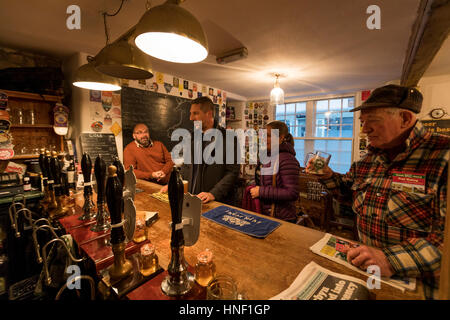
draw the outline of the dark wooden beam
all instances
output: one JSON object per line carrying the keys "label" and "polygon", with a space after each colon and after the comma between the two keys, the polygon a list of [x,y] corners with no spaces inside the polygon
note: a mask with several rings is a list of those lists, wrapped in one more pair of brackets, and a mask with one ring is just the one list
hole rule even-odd
{"label": "dark wooden beam", "polygon": [[401,84],[407,86],[416,86],[419,81],[431,63],[436,54],[439,50],[446,39],[450,31],[450,0],[422,0],[419,6],[417,18],[413,26],[411,35],[402,71]]}

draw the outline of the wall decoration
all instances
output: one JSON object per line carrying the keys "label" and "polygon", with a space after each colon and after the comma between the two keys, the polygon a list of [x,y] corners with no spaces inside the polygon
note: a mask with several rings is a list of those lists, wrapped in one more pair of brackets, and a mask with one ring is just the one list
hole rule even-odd
{"label": "wall decoration", "polygon": [[113,122],[115,123],[110,127],[110,131],[116,136],[122,131],[121,127],[117,122]]}
{"label": "wall decoration", "polygon": [[189,88],[189,84],[188,80],[184,80],[183,83],[184,90],[185,88],[186,90]]}
{"label": "wall decoration", "polygon": [[129,85],[129,80],[127,79],[121,79],[121,83],[123,87],[124,86],[128,87]]}
{"label": "wall decoration", "polygon": [[117,107],[113,107],[115,108],[112,108],[111,113],[112,118],[121,118],[121,109]]}
{"label": "wall decoration", "polygon": [[202,97],[202,92],[197,92],[197,97]]}
{"label": "wall decoration", "polygon": [[197,83],[193,83],[193,92],[197,92]]}
{"label": "wall decoration", "polygon": [[145,86],[146,84],[146,79],[139,79],[138,82],[139,84]]}
{"label": "wall decoration", "polygon": [[171,91],[172,87],[173,86],[169,83],[164,83],[164,87],[167,94],[168,93]]}
{"label": "wall decoration", "polygon": [[155,82],[154,81],[151,87],[151,90],[155,92],[159,91],[158,90],[158,84]]}
{"label": "wall decoration", "polygon": [[120,106],[120,101],[121,97],[120,94],[116,93],[113,92],[112,95],[112,106]]}
{"label": "wall decoration", "polygon": [[423,120],[421,121],[423,125],[427,130],[432,131],[432,132],[441,134],[450,135],[450,119],[442,119],[438,120]]}
{"label": "wall decoration", "polygon": [[164,82],[164,77],[163,73],[159,72],[157,72],[156,75],[156,82],[159,84],[163,84]]}
{"label": "wall decoration", "polygon": [[100,121],[96,121],[91,124],[91,129],[95,132],[101,132],[103,128],[103,123]]}
{"label": "wall decoration", "polygon": [[110,114],[108,113],[107,113],[104,118],[104,124],[109,126],[110,125],[112,124],[112,118]]}
{"label": "wall decoration", "polygon": [[193,90],[192,89],[188,89],[188,96],[189,98],[193,98]]}
{"label": "wall decoration", "polygon": [[218,97],[222,97],[221,90],[217,90],[217,95]]}
{"label": "wall decoration", "polygon": [[179,78],[175,77],[173,77],[173,87],[178,88],[179,86]]}
{"label": "wall decoration", "polygon": [[209,95],[212,96],[214,95],[214,89],[213,88],[209,88]]}
{"label": "wall decoration", "polygon": [[90,101],[99,102],[101,102],[101,91],[94,90],[90,90]]}
{"label": "wall decoration", "polygon": [[109,112],[112,106],[112,92],[110,91],[102,91],[101,94],[101,98],[102,106],[106,112]]}
{"label": "wall decoration", "polygon": [[217,97],[215,94],[213,97],[213,103],[217,104]]}

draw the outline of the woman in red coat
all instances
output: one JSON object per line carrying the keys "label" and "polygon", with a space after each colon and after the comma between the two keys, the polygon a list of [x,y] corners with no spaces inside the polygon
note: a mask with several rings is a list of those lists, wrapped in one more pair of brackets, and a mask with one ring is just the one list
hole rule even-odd
{"label": "woman in red coat", "polygon": [[[262,214],[270,215],[283,220],[295,223],[297,218],[297,213],[295,203],[299,194],[299,180],[300,166],[298,161],[295,157],[294,142],[293,138],[284,122],[278,121],[273,121],[267,125],[267,144],[268,152],[270,152],[271,146],[272,129],[279,129],[279,144],[278,167],[278,171],[275,175],[275,186],[273,182],[274,178],[272,172],[263,172],[266,170],[261,170],[260,186],[256,186],[250,190],[252,198],[259,198],[261,202]],[[269,162],[261,167],[266,168],[271,167]],[[274,204],[274,212],[272,215],[272,208]],[[274,163],[277,160],[273,159]]]}

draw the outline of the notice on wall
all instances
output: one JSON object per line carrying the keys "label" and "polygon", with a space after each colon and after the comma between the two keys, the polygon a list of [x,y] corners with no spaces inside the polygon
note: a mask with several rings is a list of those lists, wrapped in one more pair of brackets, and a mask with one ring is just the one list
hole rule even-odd
{"label": "notice on wall", "polygon": [[450,135],[450,119],[446,119],[442,120],[423,120],[421,121],[424,127],[433,132],[441,134]]}

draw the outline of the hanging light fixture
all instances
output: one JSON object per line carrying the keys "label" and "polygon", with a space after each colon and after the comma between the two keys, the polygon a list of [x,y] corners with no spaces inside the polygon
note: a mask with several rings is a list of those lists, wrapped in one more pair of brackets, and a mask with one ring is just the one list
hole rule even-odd
{"label": "hanging light fixture", "polygon": [[151,58],[140,50],[134,45],[134,34],[136,26],[133,27],[111,44],[109,44],[109,35],[107,21],[107,17],[111,17],[115,16],[120,12],[124,2],[124,0],[122,0],[120,7],[114,14],[108,14],[107,12],[103,12],[103,16],[106,40],[106,46],[96,55],[94,65],[97,70],[107,75],[120,78],[135,80],[147,79],[153,77]]}
{"label": "hanging light fixture", "polygon": [[121,89],[120,83],[119,79],[106,75],[97,71],[94,66],[93,61],[90,62],[79,67],[75,76],[73,83],[73,85],[81,88],[93,90],[106,91],[116,91]]}
{"label": "hanging light fixture", "polygon": [[271,91],[270,96],[270,104],[272,105],[283,104],[284,102],[284,91],[280,87],[278,79],[280,75],[281,74],[275,74],[276,79],[275,82],[274,87]]}
{"label": "hanging light fixture", "polygon": [[94,60],[95,68],[102,73],[115,77],[134,80],[147,79],[153,77],[152,65],[150,60],[151,58],[136,47],[128,42],[126,38],[117,41],[104,47],[97,55]]}
{"label": "hanging light fixture", "polygon": [[208,45],[206,36],[202,27],[198,20],[190,13],[178,5],[185,0],[168,0],[163,4],[149,9],[141,18],[136,27],[136,32],[135,43],[138,48],[147,54],[159,59],[179,63],[195,63],[204,60],[208,54]]}

